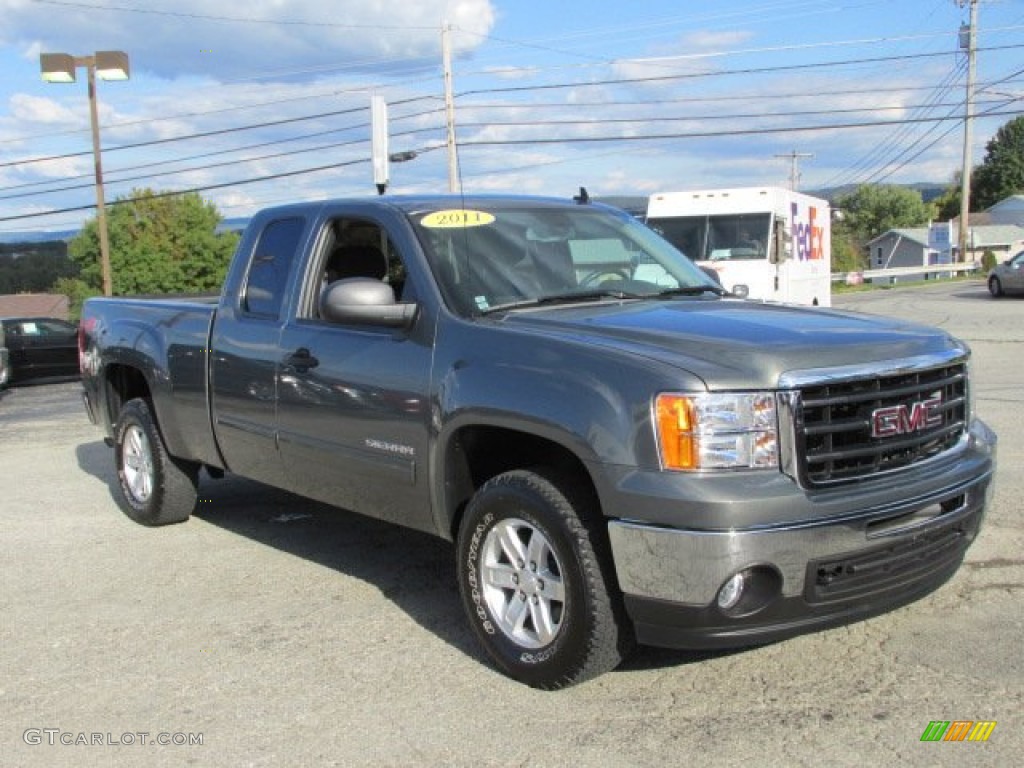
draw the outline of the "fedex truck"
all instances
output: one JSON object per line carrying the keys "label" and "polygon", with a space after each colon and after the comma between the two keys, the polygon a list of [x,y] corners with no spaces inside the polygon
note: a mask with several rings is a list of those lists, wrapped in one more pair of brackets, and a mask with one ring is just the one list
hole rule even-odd
{"label": "fedex truck", "polygon": [[795,304],[831,306],[830,210],[828,201],[782,188],[770,187],[740,188],[671,192],[652,195],[648,202],[646,222],[702,268],[714,270],[724,288],[740,293],[746,292],[749,298]]}

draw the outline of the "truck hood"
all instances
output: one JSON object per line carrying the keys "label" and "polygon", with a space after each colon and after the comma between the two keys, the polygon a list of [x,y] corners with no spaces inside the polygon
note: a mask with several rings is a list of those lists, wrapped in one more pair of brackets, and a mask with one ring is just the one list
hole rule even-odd
{"label": "truck hood", "polygon": [[594,305],[577,305],[511,312],[501,321],[506,327],[551,336],[652,359],[696,374],[711,389],[776,388],[782,373],[901,359],[967,348],[940,329],[874,316],[831,310],[731,300],[681,298]]}

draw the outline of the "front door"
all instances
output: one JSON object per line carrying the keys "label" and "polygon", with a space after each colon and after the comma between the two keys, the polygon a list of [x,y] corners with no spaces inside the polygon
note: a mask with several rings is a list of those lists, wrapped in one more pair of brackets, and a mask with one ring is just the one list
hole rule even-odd
{"label": "front door", "polygon": [[[427,395],[433,342],[434,317],[421,310],[413,327],[399,330],[372,326],[335,324],[319,318],[314,299],[301,306],[281,334],[277,388],[279,445],[290,490],[331,504],[432,532],[427,467],[430,409]],[[321,240],[324,253],[311,263],[307,293],[316,294],[323,282],[360,276],[390,282],[399,300],[411,300],[414,289],[405,283],[404,264],[383,227],[370,220],[346,218],[328,222],[328,232]]]}

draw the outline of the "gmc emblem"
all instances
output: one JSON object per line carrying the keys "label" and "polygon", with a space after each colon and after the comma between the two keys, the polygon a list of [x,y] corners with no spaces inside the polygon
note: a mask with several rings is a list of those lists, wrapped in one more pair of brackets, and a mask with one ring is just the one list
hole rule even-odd
{"label": "gmc emblem", "polygon": [[884,438],[907,434],[942,425],[943,417],[939,409],[942,404],[942,395],[936,395],[928,399],[913,403],[875,409],[871,414],[871,436],[875,438]]}

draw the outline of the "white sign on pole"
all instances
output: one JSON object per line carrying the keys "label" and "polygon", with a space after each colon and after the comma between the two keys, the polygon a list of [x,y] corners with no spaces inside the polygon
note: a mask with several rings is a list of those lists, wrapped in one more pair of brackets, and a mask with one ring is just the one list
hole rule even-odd
{"label": "white sign on pole", "polygon": [[374,95],[371,98],[371,146],[374,181],[379,194],[383,195],[389,182],[388,127],[387,105],[382,97]]}

